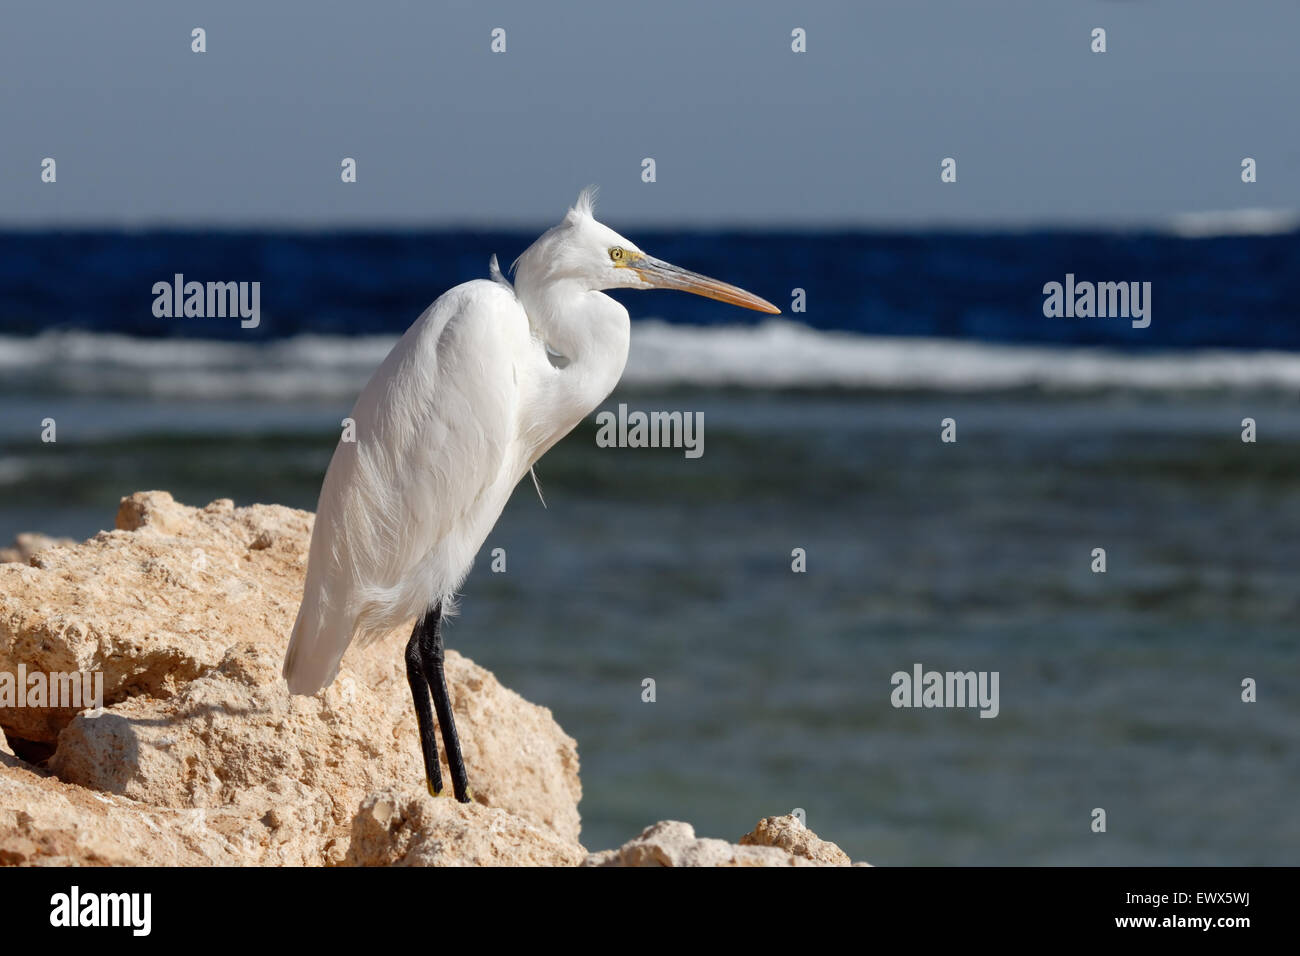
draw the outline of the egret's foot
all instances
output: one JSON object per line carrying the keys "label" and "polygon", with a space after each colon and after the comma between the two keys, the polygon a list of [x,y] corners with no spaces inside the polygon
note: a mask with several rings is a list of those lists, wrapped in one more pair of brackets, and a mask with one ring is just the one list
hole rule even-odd
{"label": "egret's foot", "polygon": [[467,804],[473,802],[473,794],[464,778],[458,779],[453,775],[450,789],[458,803]]}
{"label": "egret's foot", "polygon": [[[437,785],[426,778],[426,785],[429,793],[432,797],[439,798],[449,796],[449,794],[441,788],[440,781]],[[472,788],[466,786],[463,795],[456,796],[457,802],[466,803],[474,802],[475,796]]]}

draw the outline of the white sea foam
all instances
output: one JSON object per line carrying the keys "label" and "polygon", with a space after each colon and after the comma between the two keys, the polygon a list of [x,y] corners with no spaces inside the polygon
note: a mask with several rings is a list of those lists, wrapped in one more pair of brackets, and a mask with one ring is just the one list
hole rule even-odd
{"label": "white sea foam", "polygon": [[[1138,353],[1093,347],[1004,345],[940,339],[885,337],[819,331],[783,319],[757,325],[702,327],[647,321],[634,323],[631,353],[623,382],[633,386],[683,386],[753,388],[835,388],[883,391],[973,392],[1024,389],[1065,392],[1123,389],[1154,391],[1253,390],[1300,390],[1300,353],[1273,351],[1186,350],[1157,353]],[[255,399],[278,400],[350,399],[356,394],[396,340],[393,336],[345,337],[307,336],[262,343],[177,339],[152,339],[69,331],[29,337],[0,337],[0,388],[11,393],[19,390],[88,395],[104,394],[183,399]]]}
{"label": "white sea foam", "polygon": [[396,341],[396,336],[338,337],[308,335],[262,343],[185,339],[154,339],[82,332],[59,332],[30,337],[0,336],[0,373],[7,391],[18,387],[78,394],[103,394],[202,399],[262,398],[283,400],[343,397],[357,392]]}
{"label": "white sea foam", "polygon": [[1061,391],[1128,389],[1169,391],[1219,389],[1292,389],[1300,387],[1300,354],[1285,352],[1245,352],[1201,350],[1143,354],[1088,347],[1003,345],[928,338],[874,337],[816,330],[780,319],[756,327],[685,327],[650,321],[637,324],[625,382],[648,385],[669,383],[764,388],[799,387],[836,387],[875,390],[982,391],[1028,388]]}
{"label": "white sea foam", "polygon": [[1198,212],[1178,215],[1168,224],[1167,232],[1182,238],[1197,239],[1225,236],[1274,235],[1285,234],[1300,230],[1300,211],[1282,209],[1246,208],[1234,210]]}

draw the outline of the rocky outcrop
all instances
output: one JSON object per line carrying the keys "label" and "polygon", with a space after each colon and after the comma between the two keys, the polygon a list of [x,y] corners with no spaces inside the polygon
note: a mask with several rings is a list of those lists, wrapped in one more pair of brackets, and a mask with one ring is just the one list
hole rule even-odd
{"label": "rocky outcrop", "polygon": [[142,492],[123,499],[114,528],[80,544],[24,535],[10,553],[20,560],[0,564],[0,672],[102,674],[103,706],[0,706],[0,863],[138,865],[803,865],[845,862],[838,848],[771,818],[736,845],[696,838],[688,824],[660,823],[618,850],[589,856],[580,843],[578,751],[547,710],[524,700],[472,661],[448,650],[447,674],[476,802],[466,805],[427,795],[401,650],[405,631],[348,655],[335,683],[312,697],[292,697],[280,676],[280,665],[300,597],[313,516],[270,504],[237,508],[227,499],[197,509],[177,503],[165,492]]}
{"label": "rocky outcrop", "polygon": [[61,782],[22,763],[0,756],[0,865],[74,865],[307,865],[320,861],[313,841],[281,840],[252,812],[223,809],[213,810],[198,808],[172,809],[151,807],[128,799]]}
{"label": "rocky outcrop", "polygon": [[[15,672],[21,663],[29,670],[102,672],[104,703],[111,706],[136,697],[167,698],[219,663],[230,646],[241,641],[283,642],[292,623],[300,593],[312,515],[292,509],[258,505],[237,510],[229,500],[219,500],[200,510],[179,505],[166,492],[143,492],[122,500],[114,531],[103,531],[81,545],[44,548],[31,556],[27,565],[0,563],[0,671]],[[10,736],[52,745],[75,712],[20,707],[0,712],[0,722]]]}
{"label": "rocky outcrop", "polygon": [[820,839],[794,815],[768,817],[760,821],[754,830],[739,839],[740,846],[776,847],[786,851],[792,855],[820,865],[839,866],[851,865],[851,861],[847,854],[834,843]]}
{"label": "rocky outcrop", "polygon": [[587,852],[578,844],[558,838],[553,831],[537,826],[503,810],[474,803],[462,804],[446,798],[432,800],[424,790],[388,788],[365,799],[354,819],[345,864],[359,866],[575,866],[582,862]]}
{"label": "rocky outcrop", "polygon": [[49,547],[67,547],[76,546],[77,541],[67,538],[56,538],[38,533],[24,533],[17,535],[12,547],[0,547],[0,563],[11,562],[28,563],[33,555]]}
{"label": "rocky outcrop", "polygon": [[742,837],[737,845],[719,839],[699,838],[690,824],[674,821],[661,822],[647,828],[637,837],[619,848],[589,855],[584,862],[584,866],[607,867],[746,867],[827,866],[850,865],[850,859],[835,844],[820,840],[792,816],[768,818],[760,822],[754,831]]}
{"label": "rocky outcrop", "polygon": [[[101,712],[79,716],[62,732],[49,768],[63,780],[163,807],[237,807],[270,811],[275,828],[319,833],[325,861],[339,861],[353,813],[367,795],[396,781],[423,782],[424,775],[404,671],[396,663],[379,679],[365,680],[345,670],[330,688],[312,697],[291,697],[280,677],[281,650],[245,642],[230,649],[219,665],[167,700],[136,698]],[[559,836],[577,842],[579,827],[576,747],[545,713],[500,686],[487,671],[449,651],[446,666],[477,799],[549,828]],[[506,747],[505,737],[515,726],[528,732],[527,740]]]}

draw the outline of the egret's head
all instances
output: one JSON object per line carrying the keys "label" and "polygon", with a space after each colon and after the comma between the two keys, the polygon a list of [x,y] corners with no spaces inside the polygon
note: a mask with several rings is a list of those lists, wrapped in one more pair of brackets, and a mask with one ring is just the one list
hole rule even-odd
{"label": "egret's head", "polygon": [[577,280],[590,290],[603,290],[619,288],[650,289],[658,288],[677,289],[762,312],[779,315],[780,310],[770,303],[735,286],[672,265],[647,254],[630,241],[596,220],[593,214],[595,189],[590,187],[582,192],[561,223],[549,231],[522,256],[516,265],[520,271],[544,272],[544,278]]}

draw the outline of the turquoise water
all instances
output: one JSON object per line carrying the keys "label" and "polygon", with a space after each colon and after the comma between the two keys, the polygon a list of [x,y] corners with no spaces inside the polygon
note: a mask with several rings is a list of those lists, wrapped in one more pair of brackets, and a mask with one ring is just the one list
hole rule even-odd
{"label": "turquoise water", "polygon": [[[594,422],[585,423],[539,465],[547,508],[522,484],[482,553],[446,639],[529,699],[550,707],[581,749],[585,844],[615,846],[657,819],[688,819],[701,834],[737,838],[760,817],[801,807],[816,832],[875,864],[1295,864],[1300,837],[1294,797],[1300,777],[1296,567],[1300,565],[1300,491],[1293,477],[1300,447],[1300,411],[1284,393],[1135,394],[763,392],[666,389],[621,390],[608,405],[704,412],[705,455],[690,461],[677,449],[598,449]],[[119,496],[141,488],[165,488],[190,504],[223,497],[311,508],[347,401],[174,401],[62,394],[8,397],[0,424],[0,539],[25,529],[86,536],[110,522]],[[1000,672],[1000,716],[981,720],[974,710],[893,709],[890,676],[919,662],[927,669]],[[57,449],[29,441],[25,423],[48,414],[62,422]],[[486,552],[506,548],[507,573],[490,573]],[[1259,442],[1242,444],[1239,421],[1257,418]],[[942,418],[957,419],[958,442],[939,442]],[[1244,677],[1258,681],[1258,703],[1240,701]],[[1090,832],[1093,808],[1107,810],[1107,833]],[[807,549],[807,573],[790,571],[794,547]],[[1107,573],[1090,571],[1094,547],[1107,549]],[[656,702],[641,701],[644,678],[656,680]]]}

